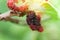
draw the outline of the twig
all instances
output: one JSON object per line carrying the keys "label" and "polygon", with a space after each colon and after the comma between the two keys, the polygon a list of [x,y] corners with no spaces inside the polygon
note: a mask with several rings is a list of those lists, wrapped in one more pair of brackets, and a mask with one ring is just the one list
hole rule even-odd
{"label": "twig", "polygon": [[15,23],[19,23],[19,20],[12,18],[10,17],[15,16],[19,16],[19,14],[14,12],[15,11],[10,11],[0,14],[0,22],[2,20],[9,21]]}

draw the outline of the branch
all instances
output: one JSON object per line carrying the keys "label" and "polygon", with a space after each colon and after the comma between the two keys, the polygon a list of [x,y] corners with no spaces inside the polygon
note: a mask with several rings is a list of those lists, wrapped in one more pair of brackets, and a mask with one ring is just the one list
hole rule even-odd
{"label": "branch", "polygon": [[10,17],[15,16],[19,16],[19,14],[15,12],[10,10],[11,11],[8,11],[4,13],[0,14],[0,22],[2,20],[9,21],[15,23],[19,23],[19,20],[12,18]]}

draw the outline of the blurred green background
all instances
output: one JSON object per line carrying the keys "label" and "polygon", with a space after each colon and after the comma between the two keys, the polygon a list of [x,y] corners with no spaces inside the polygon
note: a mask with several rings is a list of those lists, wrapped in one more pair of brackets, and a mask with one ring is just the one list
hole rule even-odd
{"label": "blurred green background", "polygon": [[[43,17],[42,15],[42,19],[41,23],[44,28],[44,32],[32,31],[26,23],[26,16],[22,17],[19,18],[19,17],[16,18],[20,19],[20,23],[18,24],[12,23],[8,21],[0,21],[0,40],[60,40],[60,16],[59,15],[60,11],[59,13],[60,8],[59,3],[60,5],[60,0],[51,0],[48,2],[52,3],[52,4],[55,8],[56,9],[52,8],[49,4],[45,4],[50,8],[46,8],[46,12],[45,10],[46,15],[45,13]],[[0,0],[0,13],[3,13],[8,11],[9,10],[6,4],[7,0]],[[48,18],[46,20],[46,17],[50,17]]]}

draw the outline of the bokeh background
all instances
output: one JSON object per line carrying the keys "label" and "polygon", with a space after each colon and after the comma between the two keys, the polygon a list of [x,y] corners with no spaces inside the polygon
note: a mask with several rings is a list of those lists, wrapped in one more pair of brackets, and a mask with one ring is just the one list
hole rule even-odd
{"label": "bokeh background", "polygon": [[[22,17],[18,18],[20,17],[14,17],[20,20],[20,22],[21,23],[17,24],[7,21],[0,21],[0,40],[60,40],[60,7],[59,3],[60,5],[60,0],[49,0],[49,2],[50,4],[46,3],[42,4],[44,5],[45,8],[46,6],[46,10],[44,16],[42,16],[43,21],[42,19],[41,23],[44,28],[44,31],[43,32],[33,31],[32,31],[26,23],[26,16]],[[4,13],[8,11],[9,11],[9,10],[6,4],[7,0],[0,0],[0,13]],[[51,3],[53,5],[50,5]],[[48,17],[48,18],[47,19],[47,17]]]}

